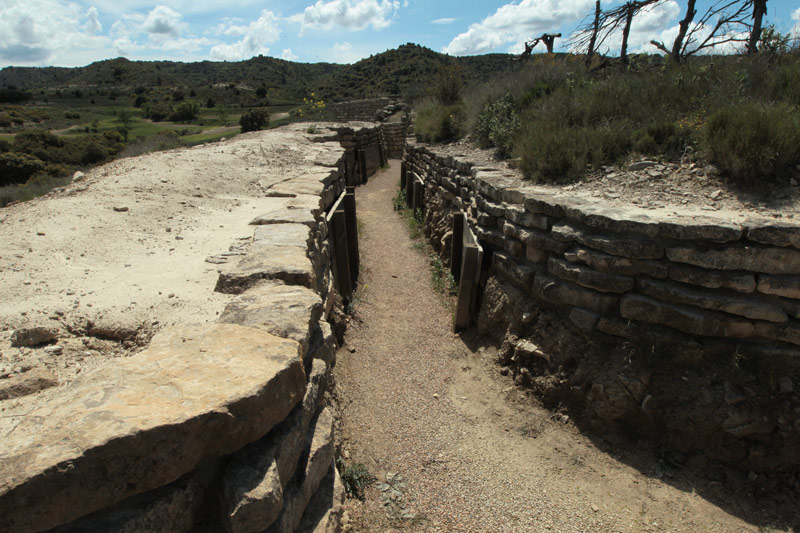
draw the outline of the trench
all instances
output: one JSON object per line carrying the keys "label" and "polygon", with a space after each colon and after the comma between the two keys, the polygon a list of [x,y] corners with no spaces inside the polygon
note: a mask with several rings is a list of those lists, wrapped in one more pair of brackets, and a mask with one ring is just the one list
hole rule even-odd
{"label": "trench", "polygon": [[515,386],[511,375],[502,375],[496,345],[471,330],[453,334],[453,301],[432,289],[429,258],[409,236],[405,222],[392,210],[400,179],[400,160],[391,160],[390,166],[356,189],[360,230],[361,273],[343,346],[339,350],[334,371],[338,409],[337,444],[340,472],[348,484],[347,467],[363,467],[377,480],[363,493],[363,500],[348,498],[342,531],[686,531],[758,531],[760,527],[785,522],[786,510],[760,507],[749,493],[737,493],[735,483],[697,474],[672,463],[653,442],[614,437],[585,431],[565,409],[545,409],[531,391]]}

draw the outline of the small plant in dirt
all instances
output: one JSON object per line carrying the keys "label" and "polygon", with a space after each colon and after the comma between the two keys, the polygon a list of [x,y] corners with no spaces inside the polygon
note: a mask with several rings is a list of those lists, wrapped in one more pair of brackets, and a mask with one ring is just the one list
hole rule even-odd
{"label": "small plant in dirt", "polygon": [[365,490],[375,483],[376,477],[370,473],[366,467],[360,463],[345,464],[340,457],[337,461],[341,479],[348,497],[358,499],[362,501],[365,499]]}
{"label": "small plant in dirt", "polygon": [[435,290],[440,293],[453,296],[457,294],[458,289],[458,285],[450,271],[445,267],[440,257],[434,252],[429,253],[430,260],[430,264],[432,268],[432,279]]}
{"label": "small plant in dirt", "polygon": [[417,525],[424,521],[424,518],[412,511],[408,510],[405,501],[406,484],[402,475],[398,473],[388,472],[385,476],[384,481],[377,484],[377,488],[381,491],[381,506],[383,507],[388,519],[394,524],[405,523],[412,525]]}
{"label": "small plant in dirt", "polygon": [[405,193],[403,189],[399,189],[393,199],[393,211],[401,211],[407,208],[406,204]]}

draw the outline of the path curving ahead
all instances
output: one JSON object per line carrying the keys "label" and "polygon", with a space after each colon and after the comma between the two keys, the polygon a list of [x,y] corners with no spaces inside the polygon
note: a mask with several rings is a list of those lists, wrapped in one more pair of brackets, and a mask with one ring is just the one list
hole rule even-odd
{"label": "path curving ahead", "polygon": [[[513,387],[510,377],[501,377],[492,363],[494,348],[472,351],[452,331],[451,314],[432,288],[427,258],[412,244],[403,221],[391,208],[399,184],[400,162],[396,160],[357,190],[358,215],[364,229],[360,244],[362,267],[360,294],[335,371],[344,462],[364,464],[380,481],[367,490],[366,501],[348,500],[344,531],[445,531],[449,532],[598,531],[758,531],[758,529],[694,493],[691,483],[708,483],[687,478],[662,481],[647,468],[647,459],[627,456],[622,463],[598,449],[567,420],[535,406],[535,401]],[[722,493],[718,502],[733,508]],[[754,510],[736,509],[744,517]]]}

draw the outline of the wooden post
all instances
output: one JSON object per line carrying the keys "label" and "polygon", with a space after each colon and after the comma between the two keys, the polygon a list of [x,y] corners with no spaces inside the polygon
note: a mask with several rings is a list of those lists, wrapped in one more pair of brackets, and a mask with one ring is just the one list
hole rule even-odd
{"label": "wooden post", "polygon": [[349,302],[352,297],[352,287],[349,261],[348,244],[346,224],[346,216],[344,208],[340,208],[333,212],[331,219],[332,227],[328,230],[332,232],[332,241],[338,275],[335,280],[337,287],[342,298],[345,302]]}
{"label": "wooden post", "polygon": [[359,149],[357,153],[358,153],[359,167],[360,165],[361,182],[359,183],[363,184],[367,182],[368,178],[367,174],[366,155],[364,149]]}
{"label": "wooden post", "polygon": [[483,251],[465,220],[464,221],[462,236],[463,257],[461,267],[454,325],[455,332],[469,327],[476,307],[478,286],[480,279]]}
{"label": "wooden post", "polygon": [[346,223],[348,250],[351,283],[355,286],[359,275],[360,257],[359,252],[358,233],[356,207],[356,201],[354,187],[347,187],[343,203],[343,207],[346,215]]}
{"label": "wooden post", "polygon": [[463,250],[463,235],[465,220],[465,214],[462,212],[458,212],[453,215],[452,245],[450,270],[454,280],[458,283],[460,278]]}
{"label": "wooden post", "polygon": [[416,174],[412,172],[407,176],[406,181],[406,187],[405,191],[406,203],[409,208],[413,206],[413,184],[416,179]]}
{"label": "wooden post", "polygon": [[401,190],[405,190],[406,186],[407,172],[407,164],[404,160],[401,162],[400,185]]}
{"label": "wooden post", "polygon": [[417,176],[414,181],[413,186],[413,195],[412,208],[416,214],[417,209],[424,213],[423,197],[424,183],[421,178]]}

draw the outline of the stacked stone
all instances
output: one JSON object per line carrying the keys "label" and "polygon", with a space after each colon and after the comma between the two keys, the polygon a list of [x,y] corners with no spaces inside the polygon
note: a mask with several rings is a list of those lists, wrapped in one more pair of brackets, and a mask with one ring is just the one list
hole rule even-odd
{"label": "stacked stone", "polygon": [[[380,168],[386,153],[383,130],[383,126],[372,123],[350,123],[347,127],[335,124],[324,124],[332,133],[326,136],[318,136],[315,140],[319,141],[338,140],[346,152],[344,161],[347,185],[358,185],[364,183],[366,178],[376,173]],[[363,150],[366,173],[362,175],[359,151]]]}
{"label": "stacked stone", "polygon": [[[646,340],[674,345],[690,356],[735,351],[792,358],[800,355],[800,225],[755,219],[742,225],[699,215],[691,218],[657,217],[638,210],[607,207],[576,197],[527,184],[508,171],[469,165],[410,142],[403,163],[426,181],[426,204],[436,203],[441,214],[449,209],[465,210],[482,244],[491,252],[494,272],[539,303],[562,310],[577,327],[586,332],[597,332],[633,340]],[[433,243],[446,246],[448,219],[428,212]]]}
{"label": "stacked stone", "polygon": [[334,109],[336,120],[340,122],[363,121],[375,121],[379,115],[385,114],[390,106],[395,106],[395,104],[389,97],[370,99],[342,102],[334,104]]}
{"label": "stacked stone", "polygon": [[[345,493],[334,464],[333,419],[325,401],[337,343],[327,320],[335,303],[325,213],[345,187],[344,152],[335,131],[315,157],[313,171],[270,188],[270,208],[253,219],[254,235],[248,253],[235,264],[222,267],[216,290],[235,295],[215,324],[177,326],[160,331],[145,350],[124,360],[114,360],[85,373],[69,387],[58,390],[5,437],[0,454],[0,530],[22,532],[58,528],[65,531],[187,531],[202,528],[216,531],[337,532]],[[352,140],[365,147],[381,139],[379,128],[351,129]]]}
{"label": "stacked stone", "polygon": [[407,124],[404,122],[396,122],[394,123],[384,123],[382,127],[386,148],[388,158],[395,159],[401,158],[403,153],[406,138]]}

